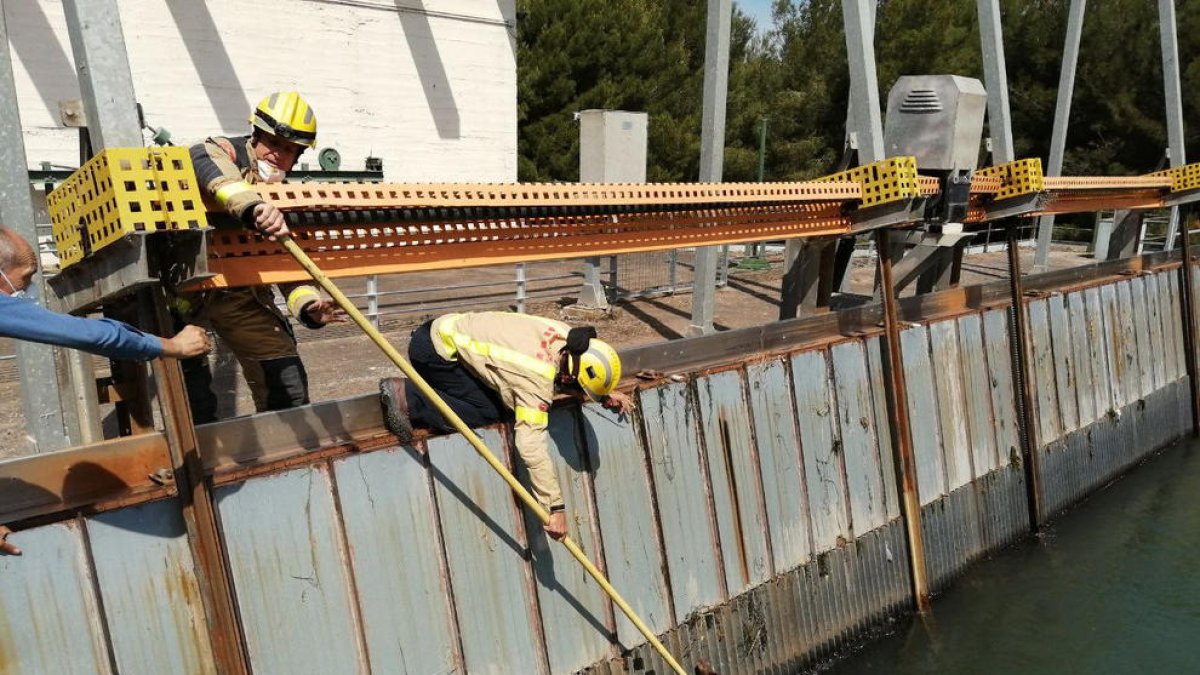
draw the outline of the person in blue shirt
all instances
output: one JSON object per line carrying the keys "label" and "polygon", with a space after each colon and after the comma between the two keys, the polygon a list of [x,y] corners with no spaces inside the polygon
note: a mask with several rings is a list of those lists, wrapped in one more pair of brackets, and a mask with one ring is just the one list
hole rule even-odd
{"label": "person in blue shirt", "polygon": [[127,324],[109,319],[88,319],[52,312],[25,297],[37,265],[36,254],[30,245],[12,230],[0,226],[0,336],[76,349],[115,359],[147,361],[162,356],[180,359],[203,355],[211,349],[207,333],[200,327],[189,325],[172,338],[163,338],[145,333]]}
{"label": "person in blue shirt", "polygon": [[[140,360],[145,361],[160,357],[189,358],[205,354],[212,349],[207,334],[201,327],[188,326],[171,338],[163,338],[145,333],[127,324],[109,319],[88,319],[52,312],[25,297],[37,267],[36,254],[30,245],[13,231],[0,226],[0,336],[72,348],[115,359]],[[12,531],[0,524],[0,555],[21,555],[21,549],[5,539]]]}

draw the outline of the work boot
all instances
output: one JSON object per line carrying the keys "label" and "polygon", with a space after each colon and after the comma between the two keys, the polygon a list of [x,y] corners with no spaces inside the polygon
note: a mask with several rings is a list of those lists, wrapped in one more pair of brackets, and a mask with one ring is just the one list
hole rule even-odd
{"label": "work boot", "polygon": [[411,443],[413,438],[413,428],[410,420],[406,389],[407,380],[403,377],[382,378],[379,383],[381,404],[385,426],[402,444]]}

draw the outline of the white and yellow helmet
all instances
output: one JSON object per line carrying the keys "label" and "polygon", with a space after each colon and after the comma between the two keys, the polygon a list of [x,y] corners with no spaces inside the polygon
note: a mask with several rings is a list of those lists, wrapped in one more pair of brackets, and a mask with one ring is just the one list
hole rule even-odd
{"label": "white and yellow helmet", "polygon": [[612,392],[621,378],[621,365],[619,355],[608,343],[593,337],[589,342],[587,351],[578,356],[569,355],[570,372],[574,375],[581,389],[593,400],[599,401]]}
{"label": "white and yellow helmet", "polygon": [[253,127],[280,138],[305,147],[314,147],[316,142],[317,124],[315,115],[308,103],[295,91],[274,92],[264,98],[256,108],[249,120]]}

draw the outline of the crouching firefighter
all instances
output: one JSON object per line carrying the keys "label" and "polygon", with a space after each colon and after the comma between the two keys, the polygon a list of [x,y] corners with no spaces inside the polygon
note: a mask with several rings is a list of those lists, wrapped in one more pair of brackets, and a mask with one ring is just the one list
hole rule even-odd
{"label": "crouching firefighter", "polygon": [[[447,314],[423,325],[412,333],[408,356],[414,368],[470,428],[503,421],[514,422],[516,447],[529,472],[533,493],[551,515],[545,530],[554,540],[567,535],[567,521],[559,483],[550,455],[547,429],[550,406],[556,393],[580,393],[624,414],[635,407],[631,398],[615,389],[621,375],[621,364],[615,349],[597,338],[595,328],[571,328],[564,323],[534,316],[501,312]],[[388,378],[380,381],[381,399],[388,428],[403,442],[411,441],[414,426],[445,432],[455,431],[441,413],[406,378]]]}
{"label": "crouching firefighter", "polygon": [[[303,151],[315,145],[317,124],[312,108],[295,92],[277,92],[263,99],[250,117],[251,135],[231,138],[213,137],[190,148],[190,155],[204,196],[242,225],[272,238],[289,233],[283,213],[259,197],[252,184],[281,182]],[[276,307],[271,286],[175,294],[173,306],[176,317],[182,323],[197,324],[213,330],[237,357],[258,411],[277,410],[309,404],[307,373],[297,351],[297,342],[287,317]],[[317,329],[331,322],[345,322],[344,314],[332,301],[323,299],[315,287],[305,284],[280,284],[290,314],[307,327]],[[207,359],[199,358],[182,362],[194,422],[213,422],[217,415],[217,398],[211,388],[212,378]]]}

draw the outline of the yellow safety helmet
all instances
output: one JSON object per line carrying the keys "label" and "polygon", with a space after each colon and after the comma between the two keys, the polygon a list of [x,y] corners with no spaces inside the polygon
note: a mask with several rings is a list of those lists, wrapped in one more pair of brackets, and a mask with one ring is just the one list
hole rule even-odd
{"label": "yellow safety helmet", "polygon": [[621,377],[621,363],[617,352],[609,344],[593,337],[589,342],[587,351],[578,356],[570,355],[569,360],[570,369],[582,390],[593,400],[599,401],[613,391]]}
{"label": "yellow safety helmet", "polygon": [[315,146],[316,142],[317,121],[314,112],[305,100],[296,91],[274,92],[260,102],[249,120],[253,127],[293,143],[309,147]]}

